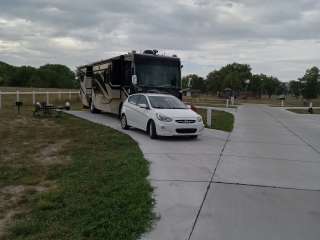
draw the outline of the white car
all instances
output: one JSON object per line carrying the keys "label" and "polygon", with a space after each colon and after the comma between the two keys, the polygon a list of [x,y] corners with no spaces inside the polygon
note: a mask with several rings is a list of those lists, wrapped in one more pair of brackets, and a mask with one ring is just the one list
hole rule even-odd
{"label": "white car", "polygon": [[152,139],[158,136],[179,136],[183,135],[187,136],[191,136],[195,138],[201,133],[204,128],[202,117],[191,109],[177,98],[171,95],[164,94],[143,93],[137,94],[130,95],[126,101],[123,104],[121,111],[121,127],[127,130],[130,126],[136,128],[146,131]]}

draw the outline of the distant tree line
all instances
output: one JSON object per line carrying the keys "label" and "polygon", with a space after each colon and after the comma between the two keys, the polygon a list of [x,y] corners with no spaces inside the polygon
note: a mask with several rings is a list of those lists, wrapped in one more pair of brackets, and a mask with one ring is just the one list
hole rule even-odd
{"label": "distant tree line", "polygon": [[291,94],[298,98],[299,97],[301,96],[305,99],[312,99],[317,98],[320,94],[320,72],[318,67],[313,67],[311,68],[306,70],[306,71],[303,77],[299,78],[298,80],[294,80],[289,82],[289,90]]}
{"label": "distant tree line", "polygon": [[28,87],[49,88],[73,88],[78,87],[78,82],[76,81],[74,72],[72,71],[66,66],[58,64],[47,64],[36,68],[29,66],[21,66],[19,67],[10,65],[4,62],[0,62],[0,86]]}
{"label": "distant tree line", "polygon": [[295,96],[299,97],[301,95],[306,99],[316,98],[320,94],[319,71],[318,67],[313,67],[307,70],[305,75],[297,81],[290,81],[289,84],[284,82],[279,81],[279,79],[273,76],[269,76],[264,74],[252,74],[250,65],[246,64],[233,63],[222,67],[209,73],[205,79],[195,74],[190,74],[182,78],[182,88],[191,88],[191,90],[195,90],[202,93],[218,95],[223,95],[223,92],[227,89],[232,91],[233,95],[238,96],[240,93],[252,96],[260,99],[262,95],[267,95],[270,99],[272,95],[286,95],[290,93]]}

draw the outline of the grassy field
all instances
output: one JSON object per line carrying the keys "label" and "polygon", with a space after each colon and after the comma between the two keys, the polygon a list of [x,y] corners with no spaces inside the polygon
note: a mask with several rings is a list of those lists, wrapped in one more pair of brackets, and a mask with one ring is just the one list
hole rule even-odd
{"label": "grassy field", "polygon": [[[16,90],[23,91],[33,91],[37,92],[42,91],[46,92],[46,91],[50,92],[61,91],[62,93],[61,95],[57,94],[49,94],[49,103],[57,106],[62,105],[67,101],[71,102],[71,107],[74,109],[79,109],[83,106],[82,105],[78,94],[71,94],[71,100],[69,94],[69,89],[40,89],[22,88],[4,87],[0,87],[0,91],[4,92],[5,91],[11,92],[15,93]],[[12,94],[14,95],[3,95],[1,96],[2,104],[2,109],[8,109],[15,108],[16,98],[16,94]],[[23,102],[23,108],[27,106],[31,106],[33,105],[32,100],[32,95],[28,94],[29,95],[21,94],[19,96],[19,100]],[[35,100],[41,102],[46,102],[47,98],[46,94],[36,94],[35,96]],[[78,91],[75,89],[71,90],[74,91]]]}
{"label": "grassy field", "polygon": [[[310,114],[307,109],[287,109],[287,111],[289,111],[300,114]],[[313,109],[313,114],[320,114],[320,109]]]}
{"label": "grassy field", "polygon": [[[226,103],[225,99],[218,98],[214,96],[208,96],[202,95],[204,96],[194,97],[184,97],[184,101],[187,103],[191,103],[195,105],[205,106],[220,107],[225,107]],[[266,96],[262,96],[262,98],[260,99],[253,98],[243,99],[237,99],[235,102],[235,106],[243,104],[265,104],[276,107],[280,107],[281,105],[281,100],[277,99],[277,97],[273,95],[270,99]],[[291,107],[303,107],[304,105],[303,101],[301,98],[297,98],[290,96],[288,96],[284,102],[284,106]],[[312,100],[314,108],[315,107],[320,106],[320,98]]]}
{"label": "grassy field", "polygon": [[109,128],[65,115],[54,118],[36,118],[32,117],[31,107],[23,107],[21,115],[17,114],[14,108],[8,108],[0,110],[0,173],[0,239],[22,239],[26,240],[65,239],[138,239],[140,235],[150,229],[154,216],[152,210],[154,203],[152,196],[152,189],[147,179],[149,172],[148,162],[144,158],[136,143],[127,136]]}
{"label": "grassy field", "polygon": [[[212,112],[212,124],[211,128],[228,132],[231,132],[233,129],[234,122],[234,118],[233,114],[224,111],[214,110]],[[197,111],[202,117],[204,122],[206,123],[207,121],[207,114],[206,110],[202,109],[197,109]]]}
{"label": "grassy field", "polygon": [[[240,100],[241,103],[250,103],[263,104],[267,104],[274,107],[280,107],[281,105],[281,100],[277,99],[278,98],[274,96],[270,99],[267,97],[265,96],[261,99],[254,99]],[[284,102],[284,106],[287,107],[303,107],[304,105],[303,99],[301,98],[297,98],[290,96],[288,96]],[[314,99],[312,100],[313,104],[314,107],[319,106],[320,106],[320,98],[316,99]]]}
{"label": "grassy field", "polygon": [[0,91],[7,91],[9,92],[14,91],[14,92],[18,90],[21,91],[34,91],[38,92],[43,91],[79,91],[79,89],[68,89],[52,88],[39,88],[23,87],[6,87],[0,86]]}
{"label": "grassy field", "polygon": [[[183,101],[187,104],[191,104],[197,106],[201,106],[218,107],[226,107],[226,99],[219,98],[215,97],[206,96],[192,97],[188,97],[184,96],[183,99]],[[235,105],[231,106],[231,105],[228,106],[232,108],[238,107],[236,106],[239,105],[238,102],[235,102]],[[230,104],[230,102],[228,103]]]}

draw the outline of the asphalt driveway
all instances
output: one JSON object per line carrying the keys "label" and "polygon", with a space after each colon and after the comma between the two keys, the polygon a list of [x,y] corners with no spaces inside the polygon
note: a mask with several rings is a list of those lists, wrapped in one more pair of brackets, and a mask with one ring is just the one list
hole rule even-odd
{"label": "asphalt driveway", "polygon": [[[155,210],[160,217],[153,231],[147,234],[144,239],[166,240],[199,239],[217,240],[242,239],[246,240],[255,239],[319,239],[320,231],[320,118],[313,116],[301,116],[279,109],[254,105],[246,105],[239,108],[236,114],[236,122],[234,130],[231,135],[220,131],[206,129],[203,135],[198,140],[175,138],[167,138],[156,140],[150,140],[148,136],[137,130],[124,131],[137,141],[145,156],[151,163],[150,179],[155,189],[155,195],[157,202]],[[123,131],[117,119],[104,115],[96,115],[82,111],[70,111],[73,115]]]}

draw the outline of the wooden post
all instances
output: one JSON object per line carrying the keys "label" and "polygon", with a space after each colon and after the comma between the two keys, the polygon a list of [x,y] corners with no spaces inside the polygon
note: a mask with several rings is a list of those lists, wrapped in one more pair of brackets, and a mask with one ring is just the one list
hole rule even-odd
{"label": "wooden post", "polygon": [[234,101],[235,99],[233,95],[231,98],[231,105],[234,105]]}
{"label": "wooden post", "polygon": [[16,93],[16,101],[19,102],[20,101],[19,90],[17,90]]}
{"label": "wooden post", "polygon": [[47,90],[46,95],[46,103],[48,106],[49,102],[49,94]]}
{"label": "wooden post", "polygon": [[207,108],[207,125],[210,129],[211,127],[212,123],[211,125],[212,121],[212,109],[211,108]]}
{"label": "wooden post", "polygon": [[284,100],[281,100],[281,107],[284,107]]}
{"label": "wooden post", "polygon": [[69,90],[69,99],[71,102],[71,90]]}
{"label": "wooden post", "polygon": [[227,99],[226,102],[226,108],[230,107],[229,106],[229,99]]}
{"label": "wooden post", "polygon": [[36,102],[35,95],[35,91],[32,91],[32,102],[34,106],[35,104],[35,100]]}

